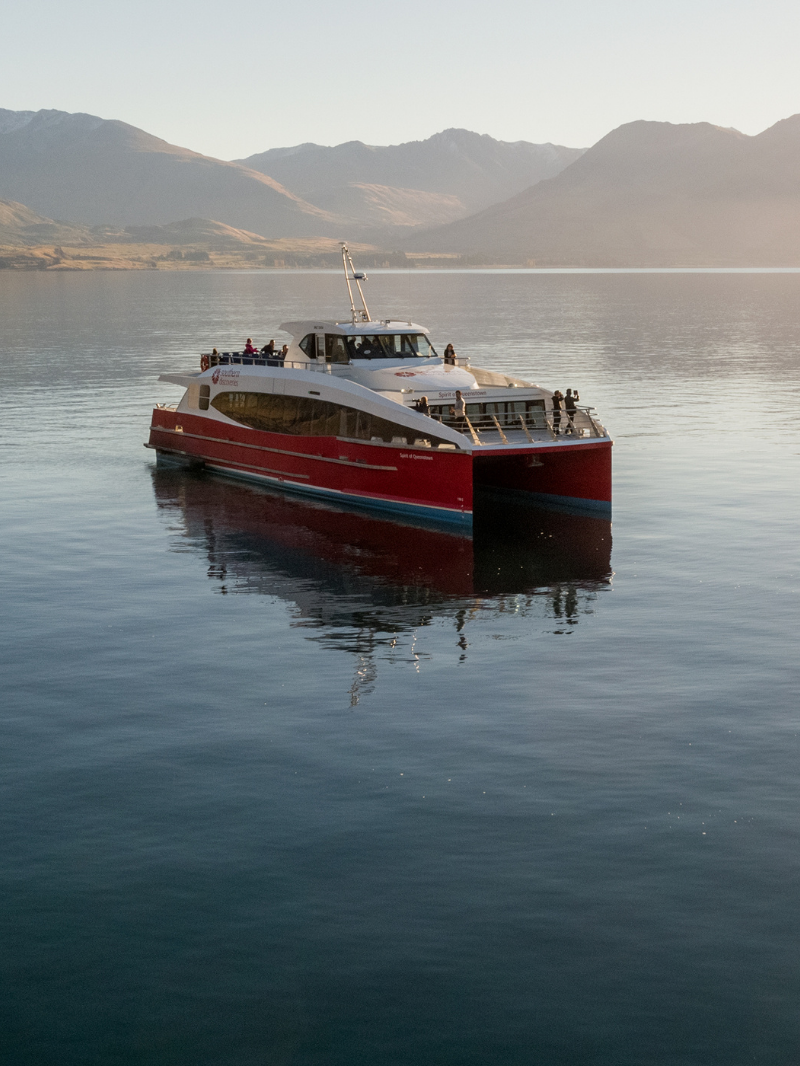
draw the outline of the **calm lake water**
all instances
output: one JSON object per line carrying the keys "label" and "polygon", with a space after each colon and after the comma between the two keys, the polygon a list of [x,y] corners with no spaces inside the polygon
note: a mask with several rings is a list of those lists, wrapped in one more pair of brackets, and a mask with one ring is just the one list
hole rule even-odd
{"label": "calm lake water", "polygon": [[502,513],[470,543],[317,506],[208,476],[158,470],[144,447],[152,402],[177,400],[180,390],[156,381],[159,372],[195,367],[199,351],[276,337],[280,321],[346,311],[340,277],[326,274],[0,274],[2,705],[0,800],[0,1035],[12,1066],[199,1066],[561,1066],[731,1066],[796,1062],[800,1037],[800,701],[798,697],[800,376],[800,274],[558,273],[374,274],[367,289],[373,314],[418,320],[477,364],[506,369],[594,403],[615,439],[614,524]]}

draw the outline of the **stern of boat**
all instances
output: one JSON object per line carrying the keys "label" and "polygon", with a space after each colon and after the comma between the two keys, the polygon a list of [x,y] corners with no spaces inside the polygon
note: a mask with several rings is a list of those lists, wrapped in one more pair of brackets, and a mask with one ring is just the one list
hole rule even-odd
{"label": "stern of boat", "polygon": [[611,519],[612,481],[611,440],[568,443],[539,450],[483,452],[476,450],[473,457],[473,480],[476,510],[484,505],[489,506],[504,498],[565,513]]}

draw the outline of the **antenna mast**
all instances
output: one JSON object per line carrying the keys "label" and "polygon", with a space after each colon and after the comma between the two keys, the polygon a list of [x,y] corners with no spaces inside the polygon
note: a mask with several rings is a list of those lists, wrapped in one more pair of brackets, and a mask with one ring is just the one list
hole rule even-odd
{"label": "antenna mast", "polygon": [[[347,245],[341,241],[343,266],[350,302],[352,323],[367,322],[371,320],[360,282],[368,279],[364,273],[356,271]],[[357,309],[355,305],[351,282],[355,283],[361,303],[363,309]]]}

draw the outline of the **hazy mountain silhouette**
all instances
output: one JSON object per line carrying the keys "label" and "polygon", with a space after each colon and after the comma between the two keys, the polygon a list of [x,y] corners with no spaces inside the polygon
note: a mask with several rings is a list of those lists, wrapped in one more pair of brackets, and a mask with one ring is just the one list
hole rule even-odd
{"label": "hazy mountain silhouette", "polygon": [[[0,196],[23,203],[42,216],[68,218],[87,225],[136,226],[164,225],[183,218],[209,218],[265,237],[354,236],[368,233],[391,242],[391,234],[447,222],[518,191],[532,182],[556,173],[580,154],[580,150],[521,142],[509,144],[462,130],[449,130],[421,142],[378,148],[356,142],[331,148],[310,145],[274,150],[252,157],[254,166],[214,159],[168,143],[124,122],[54,110],[14,112],[0,109]],[[313,190],[313,204],[297,192],[299,187]],[[270,170],[286,175],[289,187],[284,187]]]}
{"label": "hazy mountain silhouette", "polygon": [[342,225],[318,207],[306,203],[265,175],[234,163],[217,160],[170,144],[123,122],[61,111],[15,112],[0,109],[0,196],[23,203],[44,216],[67,218],[83,224],[140,225],[163,224],[190,217],[209,218],[268,237],[338,235]]}
{"label": "hazy mountain silhouette", "polygon": [[355,141],[329,147],[308,143],[289,148],[277,148],[236,161],[270,176],[304,199],[319,205],[335,202],[342,194],[335,191],[344,186],[386,186],[408,194],[412,190],[458,198],[465,214],[505,199],[543,179],[553,177],[581,155],[583,150],[548,144],[535,144],[524,141],[506,142],[462,129],[448,129],[425,140],[389,146],[374,146]]}
{"label": "hazy mountain silhouette", "polygon": [[415,237],[408,245],[422,251],[456,252],[496,261],[599,265],[790,265],[800,262],[800,115],[796,115],[753,137],[706,123],[674,125],[669,123],[637,121],[615,129],[554,178],[539,183],[514,197],[472,216]]}
{"label": "hazy mountain silhouette", "polygon": [[[231,248],[277,238],[347,238],[410,251],[457,253],[484,262],[592,265],[800,265],[800,114],[753,137],[705,123],[679,125],[638,121],[617,128],[586,152],[549,145],[507,144],[461,130],[449,130],[423,141],[378,148],[354,142],[329,149],[307,144],[250,157],[272,170],[272,177],[236,163],[216,160],[170,144],[125,123],[58,111],[0,112],[0,244],[21,246],[141,242]],[[502,201],[459,220],[466,207],[531,175],[537,166],[560,171]]]}

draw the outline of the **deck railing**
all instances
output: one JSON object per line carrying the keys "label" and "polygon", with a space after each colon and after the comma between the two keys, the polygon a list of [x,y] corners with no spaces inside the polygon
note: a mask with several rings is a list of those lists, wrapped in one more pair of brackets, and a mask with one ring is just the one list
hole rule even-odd
{"label": "deck railing", "polygon": [[[270,355],[260,352],[256,355],[247,355],[242,352],[224,352],[215,354],[206,352],[201,355],[201,365],[204,369],[220,365],[254,365],[259,366],[282,367],[307,370],[313,372],[332,373],[332,366],[345,364],[332,364],[312,359],[305,361],[282,360],[278,351]],[[468,359],[457,357],[454,365],[468,368],[470,364]]]}
{"label": "deck railing", "polygon": [[607,434],[597,419],[594,408],[582,407],[576,410],[573,416],[562,410],[560,421],[555,423],[551,414],[542,410],[530,410],[524,413],[500,415],[490,413],[462,418],[433,416],[442,424],[471,437],[475,444],[502,443],[511,444],[521,440],[531,444],[543,440],[586,438],[602,438]]}
{"label": "deck railing", "polygon": [[247,355],[241,352],[223,352],[215,354],[202,354],[201,359],[201,367],[206,368],[222,365],[240,365],[300,369],[320,373],[331,373],[331,364],[319,362],[315,360],[301,361],[283,360],[278,352],[271,355],[264,354],[252,355]]}

